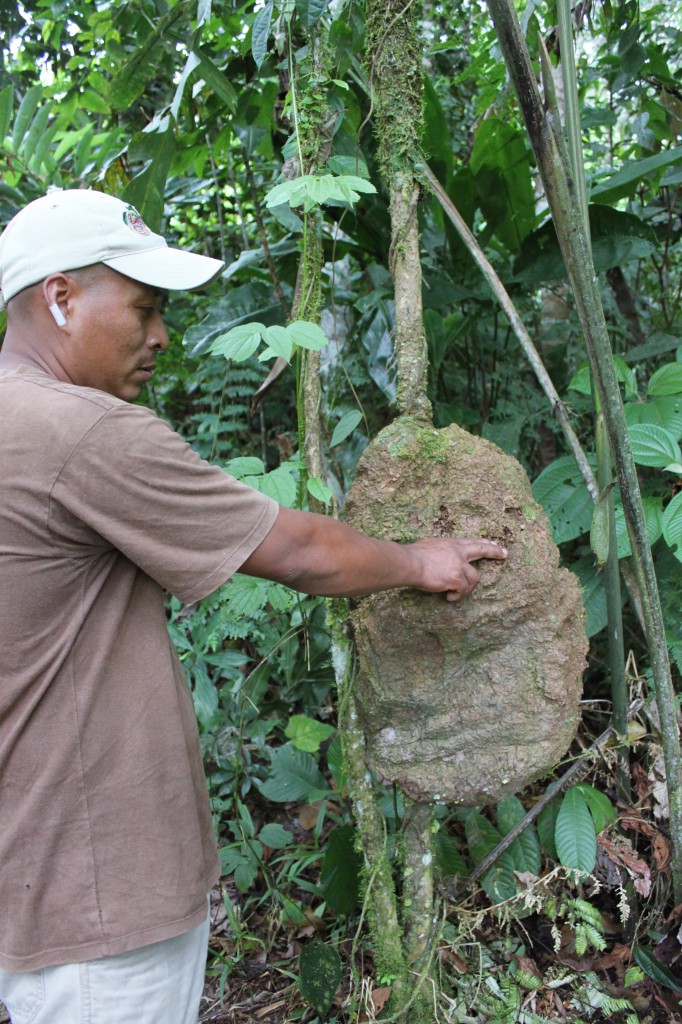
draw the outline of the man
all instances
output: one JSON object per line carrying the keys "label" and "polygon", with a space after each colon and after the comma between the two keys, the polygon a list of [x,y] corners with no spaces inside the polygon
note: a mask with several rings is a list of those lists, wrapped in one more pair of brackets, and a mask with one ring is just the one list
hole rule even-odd
{"label": "man", "polygon": [[207,895],[219,874],[190,695],[165,629],[164,589],[189,602],[203,598],[239,571],[278,581],[309,593],[341,597],[408,585],[459,600],[479,582],[474,560],[507,556],[493,541],[429,539],[408,546],[371,539],[332,519],[280,507],[203,461],[152,412],[133,405],[169,341],[158,308],[163,289],[196,289],[217,276],[221,262],[167,246],[129,205],[98,192],[54,191],[21,210],[0,237],[0,292],[7,309],[7,330],[0,357],[0,766],[0,995],[16,1024],[191,1024],[197,1020],[208,936]]}

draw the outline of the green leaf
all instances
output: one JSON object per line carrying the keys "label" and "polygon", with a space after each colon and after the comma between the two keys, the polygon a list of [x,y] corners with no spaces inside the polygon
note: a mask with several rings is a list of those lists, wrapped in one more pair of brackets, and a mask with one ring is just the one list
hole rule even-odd
{"label": "green leaf", "polygon": [[299,965],[300,974],[298,981],[299,988],[305,1000],[321,1015],[325,1015],[331,1006],[337,989],[342,979],[342,964],[339,954],[330,946],[316,943],[304,947],[300,954]]}
{"label": "green leaf", "polygon": [[[646,496],[642,500],[649,541],[652,547],[662,534],[663,498],[659,497]],[[619,559],[630,556],[632,552],[623,506],[618,503],[615,508],[616,532]]]}
{"label": "green leaf", "polygon": [[465,829],[468,849],[475,865],[481,863],[487,854],[498,845],[502,838],[498,830],[482,815],[478,812],[472,812],[465,818]]}
{"label": "green leaf", "polygon": [[[625,385],[625,393],[626,397],[638,398],[636,374],[623,359],[616,357],[614,363],[617,380]],[[576,372],[567,387],[586,395],[592,395],[592,377],[589,363],[583,363]]]}
{"label": "green leaf", "polygon": [[248,475],[256,475],[263,474],[265,470],[262,460],[256,457],[238,457],[228,461],[225,465],[225,471],[239,480]]}
{"label": "green leaf", "polygon": [[288,328],[276,324],[266,329],[264,339],[275,355],[279,356],[289,363],[292,351],[293,343],[292,337]]}
{"label": "green leaf", "polygon": [[560,544],[573,539],[589,531],[592,521],[593,503],[576,462],[572,456],[565,456],[552,463],[533,481],[532,490],[534,498],[542,505],[550,520],[554,542]]}
{"label": "green leaf", "polygon": [[271,774],[267,781],[260,784],[260,790],[266,798],[278,802],[284,802],[306,800],[312,792],[328,790],[327,784],[314,759],[310,754],[296,749],[290,743],[273,750],[271,757]]}
{"label": "green leaf", "polygon": [[464,878],[468,876],[469,870],[460,850],[453,837],[448,834],[441,828],[434,837],[433,844],[436,863],[441,875],[448,877],[455,877]]}
{"label": "green leaf", "polygon": [[9,130],[12,115],[14,94],[12,85],[8,85],[0,91],[0,145],[4,142]]}
{"label": "green leaf", "polygon": [[650,378],[647,390],[648,395],[653,396],[665,396],[682,395],[682,363],[670,363],[661,367]]}
{"label": "green leaf", "polygon": [[37,112],[21,146],[21,151],[27,163],[31,162],[36,147],[46,131],[50,115],[50,108],[47,106],[43,106]]}
{"label": "green leaf", "polygon": [[637,423],[649,423],[662,427],[671,433],[676,440],[682,440],[682,396],[660,397],[647,402],[629,403],[625,405],[625,412],[628,425],[633,425]]}
{"label": "green leaf", "polygon": [[358,904],[360,887],[360,878],[362,867],[362,860],[355,847],[356,837],[355,827],[349,825],[342,825],[332,830],[328,838],[321,866],[320,879],[320,888],[328,905],[337,913],[347,915],[353,913]]}
{"label": "green leaf", "polygon": [[331,0],[296,0],[296,7],[301,21],[308,32],[313,28],[316,23],[328,8]]}
{"label": "green leaf", "polygon": [[591,195],[593,199],[599,197],[599,202],[608,205],[625,196],[633,195],[636,187],[640,182],[653,176],[665,167],[682,163],[682,147],[676,147],[659,153],[651,157],[626,161],[619,171],[602,181],[591,189]]}
{"label": "green leaf", "polygon": [[266,327],[258,323],[250,323],[238,326],[223,334],[218,336],[209,347],[209,351],[215,354],[223,356],[236,362],[242,362],[249,358],[256,350],[260,344]]}
{"label": "green leaf", "polygon": [[193,699],[196,714],[203,725],[211,721],[218,709],[219,703],[218,691],[211,680],[203,661],[196,659],[193,664],[189,673],[193,684]]}
{"label": "green leaf", "polygon": [[678,462],[682,460],[682,452],[679,445],[672,434],[663,428],[650,424],[636,424],[628,428],[629,432],[634,460],[638,465],[663,468],[672,462]]}
{"label": "green leaf", "polygon": [[367,165],[361,156],[353,156],[335,155],[330,158],[327,165],[334,174],[341,175],[352,175],[359,176],[365,179],[369,179],[369,173]]}
{"label": "green leaf", "polygon": [[310,495],[318,501],[326,505],[330,503],[333,496],[333,492],[330,486],[325,483],[320,477],[314,477],[307,480],[307,490]]}
{"label": "green leaf", "polygon": [[291,833],[281,825],[276,823],[269,823],[262,827],[259,833],[259,839],[264,845],[274,849],[283,849],[293,843],[293,837]]}
{"label": "green leaf", "polygon": [[18,151],[27,130],[32,121],[43,93],[43,87],[40,85],[35,85],[28,89],[21,102],[15,120],[12,132],[12,148],[14,152]]}
{"label": "green leaf", "polygon": [[682,562],[682,492],[680,492],[670,501],[665,510],[662,517],[662,530],[663,536],[678,560]]}
{"label": "green leaf", "polygon": [[580,791],[573,788],[564,795],[556,822],[555,839],[558,856],[562,865],[588,874],[595,868],[597,848],[595,826],[584,796]]}
{"label": "green leaf", "polygon": [[604,590],[603,573],[596,568],[592,557],[588,556],[577,560],[571,564],[571,569],[579,579],[582,591],[583,603],[586,614],[586,632],[588,637],[592,637],[604,629],[607,623],[606,595]]}
{"label": "green leaf", "polygon": [[171,27],[182,15],[188,12],[190,5],[181,2],[164,14],[143,36],[144,41],[125,62],[119,65],[118,71],[111,81],[109,88],[108,100],[113,110],[127,110],[143,92],[147,84],[157,72],[159,56],[159,51],[163,49]]}
{"label": "green leaf", "polygon": [[334,727],[311,718],[303,714],[291,716],[284,735],[291,741],[292,745],[300,750],[315,754],[322,744],[336,731]]}
{"label": "green leaf", "polygon": [[237,94],[234,87],[226,75],[218,68],[210,57],[200,47],[194,46],[195,51],[201,59],[199,70],[203,79],[216,95],[224,104],[227,111],[233,112],[237,105]]}
{"label": "green leaf", "polygon": [[238,866],[234,872],[234,881],[236,886],[240,892],[245,893],[253,886],[258,873],[258,866],[249,861],[244,860]]}
{"label": "green leaf", "polygon": [[333,447],[345,440],[355,429],[362,419],[362,414],[357,410],[351,410],[342,416],[334,429],[329,447]]}
{"label": "green leaf", "polygon": [[267,599],[267,583],[261,579],[240,574],[235,574],[225,591],[227,604],[230,616],[237,618],[251,615],[263,607]]}
{"label": "green leaf", "polygon": [[200,64],[200,58],[194,51],[190,51],[184,67],[177,84],[173,101],[170,109],[172,117],[177,120],[185,89],[187,83],[192,74]]}
{"label": "green leaf", "polygon": [[594,821],[595,828],[597,833],[601,832],[607,825],[615,822],[617,815],[614,807],[610,800],[605,794],[588,784],[580,783],[573,788],[582,794],[587,804]]}
{"label": "green leaf", "polygon": [[324,332],[319,326],[311,322],[298,320],[291,323],[288,327],[291,336],[296,344],[303,348],[316,351],[322,349],[329,341]]}
{"label": "green leaf", "polygon": [[560,799],[554,798],[543,809],[540,813],[537,820],[537,830],[541,845],[547,856],[553,860],[558,860],[556,848],[555,836],[556,822],[561,804]]}
{"label": "green leaf", "polygon": [[273,2],[270,0],[257,14],[253,24],[252,35],[252,55],[259,71],[267,54],[273,10]]}
{"label": "green leaf", "polygon": [[[520,872],[529,872],[539,876],[541,865],[541,852],[537,834],[532,823],[514,840],[508,850],[513,863],[514,870]],[[515,796],[510,796],[498,805],[496,814],[498,826],[501,833],[505,836],[525,815],[525,809],[519,799]]]}
{"label": "green leaf", "polygon": [[666,966],[662,964],[650,949],[640,945],[633,946],[633,957],[638,966],[651,978],[659,984],[676,992],[682,992],[682,983]]}
{"label": "green leaf", "polygon": [[285,507],[292,507],[295,503],[297,495],[296,481],[290,468],[285,465],[281,465],[261,478],[258,482],[258,489],[265,494]]}
{"label": "green leaf", "polygon": [[175,133],[169,128],[166,132],[148,133],[151,143],[149,150],[151,157],[147,167],[127,184],[120,197],[135,207],[152,230],[160,232],[163,220],[165,186],[176,149]]}

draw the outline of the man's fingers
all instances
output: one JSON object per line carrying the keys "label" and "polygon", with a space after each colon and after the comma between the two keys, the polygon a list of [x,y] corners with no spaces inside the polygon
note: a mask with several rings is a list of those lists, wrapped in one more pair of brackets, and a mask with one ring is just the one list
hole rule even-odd
{"label": "man's fingers", "polygon": [[463,538],[457,541],[467,561],[471,562],[482,558],[503,560],[507,558],[507,549],[497,542],[487,539],[482,539]]}

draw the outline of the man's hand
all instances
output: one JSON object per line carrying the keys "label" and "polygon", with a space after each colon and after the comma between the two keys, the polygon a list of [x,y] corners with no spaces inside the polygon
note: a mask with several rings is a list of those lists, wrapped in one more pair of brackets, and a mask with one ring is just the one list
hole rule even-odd
{"label": "man's hand", "polygon": [[480,571],[471,563],[483,558],[488,559],[505,560],[508,552],[497,542],[485,539],[452,538],[428,538],[407,546],[407,550],[411,551],[422,563],[422,581],[411,585],[428,592],[444,592],[448,601],[456,601],[470,594],[480,582]]}
{"label": "man's hand", "polygon": [[433,593],[444,593],[449,601],[455,601],[471,593],[480,580],[480,573],[471,563],[483,558],[505,560],[507,551],[493,540],[429,538],[408,544],[373,539],[332,518],[282,507],[270,532],[239,570],[244,573],[277,581],[302,592],[332,597],[359,596],[401,587],[411,587]]}

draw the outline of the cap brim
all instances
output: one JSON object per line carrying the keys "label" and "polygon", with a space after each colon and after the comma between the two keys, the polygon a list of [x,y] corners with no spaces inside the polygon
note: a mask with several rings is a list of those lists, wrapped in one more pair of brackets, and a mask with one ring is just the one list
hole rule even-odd
{"label": "cap brim", "polygon": [[108,267],[139,282],[164,290],[193,290],[209,284],[226,266],[223,261],[182,250],[174,249],[164,245],[134,253],[130,253],[101,261]]}

